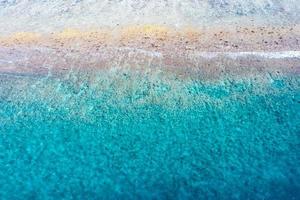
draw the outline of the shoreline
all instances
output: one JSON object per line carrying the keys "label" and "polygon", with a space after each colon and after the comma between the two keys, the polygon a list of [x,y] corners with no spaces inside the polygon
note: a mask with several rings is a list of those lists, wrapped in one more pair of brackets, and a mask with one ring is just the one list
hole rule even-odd
{"label": "shoreline", "polygon": [[146,25],[142,26],[125,26],[113,30],[105,29],[86,31],[71,29],[56,33],[42,35],[35,33],[19,33],[6,37],[0,37],[0,73],[18,73],[30,75],[47,75],[50,70],[53,76],[61,76],[67,73],[72,69],[90,71],[94,71],[118,67],[142,70],[153,70],[158,69],[177,74],[185,78],[194,77],[213,79],[228,74],[236,75],[268,72],[273,73],[300,74],[300,26],[273,26],[267,27],[249,26],[219,26],[204,30],[192,27],[187,27],[183,29],[173,29],[172,27],[156,25]]}

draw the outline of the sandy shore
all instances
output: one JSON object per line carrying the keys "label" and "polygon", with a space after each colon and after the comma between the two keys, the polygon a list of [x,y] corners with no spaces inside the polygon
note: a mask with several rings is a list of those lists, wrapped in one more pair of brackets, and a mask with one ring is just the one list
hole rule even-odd
{"label": "sandy shore", "polygon": [[69,71],[74,68],[89,70],[105,69],[115,67],[127,67],[139,69],[153,69],[158,68],[183,75],[183,76],[217,77],[223,74],[237,74],[254,73],[262,71],[268,71],[276,73],[300,73],[300,26],[246,27],[237,26],[221,27],[213,27],[204,30],[188,27],[180,30],[165,26],[151,25],[144,26],[134,26],[120,27],[116,29],[106,29],[87,31],[83,32],[78,30],[70,29],[61,32],[41,35],[36,33],[18,33],[0,38],[0,73],[36,75],[59,75]]}

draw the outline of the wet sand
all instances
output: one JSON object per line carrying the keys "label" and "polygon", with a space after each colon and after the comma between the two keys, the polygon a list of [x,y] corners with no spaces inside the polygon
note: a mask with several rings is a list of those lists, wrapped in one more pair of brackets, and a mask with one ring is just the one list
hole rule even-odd
{"label": "wet sand", "polygon": [[61,32],[48,34],[28,33],[16,33],[9,36],[0,37],[0,73],[5,74],[34,75],[61,75],[73,69],[92,70],[107,69],[117,67],[129,67],[135,69],[162,69],[173,73],[177,73],[183,77],[192,76],[203,78],[216,78],[224,74],[243,75],[263,72],[299,74],[300,70],[300,26],[273,26],[269,27],[263,26],[229,26],[225,27],[217,26],[206,29],[201,29],[189,27],[177,29],[171,27],[155,25],[147,25],[143,26],[126,26],[113,29],[99,29],[85,32],[73,29],[68,29]]}

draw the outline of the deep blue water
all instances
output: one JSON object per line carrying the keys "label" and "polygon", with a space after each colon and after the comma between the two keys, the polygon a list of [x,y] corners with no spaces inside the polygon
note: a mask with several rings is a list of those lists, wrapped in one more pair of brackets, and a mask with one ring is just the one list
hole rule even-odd
{"label": "deep blue water", "polygon": [[93,74],[75,73],[59,78],[0,75],[0,199],[273,199],[300,199],[300,80],[298,75],[280,75],[260,74],[236,78],[221,77],[217,80],[189,79],[159,73],[149,74],[139,74],[122,71],[107,71]]}

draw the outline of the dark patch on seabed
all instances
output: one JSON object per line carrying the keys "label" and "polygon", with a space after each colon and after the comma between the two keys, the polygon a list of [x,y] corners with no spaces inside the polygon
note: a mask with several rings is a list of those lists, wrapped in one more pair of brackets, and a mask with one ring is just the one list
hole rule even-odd
{"label": "dark patch on seabed", "polygon": [[299,75],[280,75],[262,74],[237,78],[225,77],[214,80],[203,80],[183,78],[161,72],[151,73],[117,69],[95,73],[73,72],[61,78],[5,75],[0,75],[0,199],[273,199],[300,199],[300,83]]}

